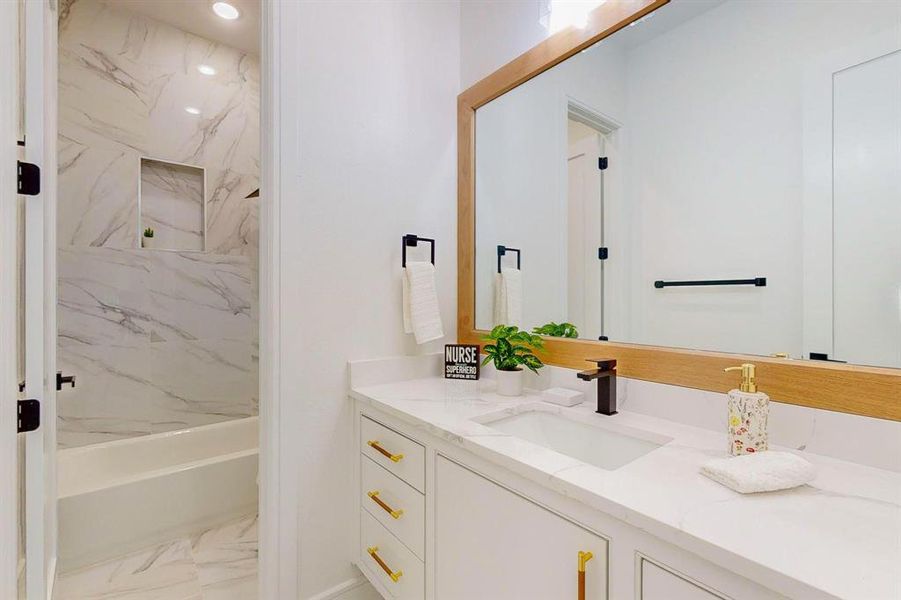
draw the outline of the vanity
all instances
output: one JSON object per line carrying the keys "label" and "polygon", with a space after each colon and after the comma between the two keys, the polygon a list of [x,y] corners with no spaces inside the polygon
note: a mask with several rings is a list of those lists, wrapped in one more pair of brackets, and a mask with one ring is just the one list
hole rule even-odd
{"label": "vanity", "polygon": [[442,380],[437,357],[430,364],[393,383],[370,375],[374,371],[399,371],[389,359],[351,364],[351,397],[354,405],[359,531],[357,565],[385,598],[458,600],[639,598],[644,600],[810,598],[892,599],[901,589],[901,474],[806,453],[820,474],[810,487],[765,494],[740,495],[701,476],[698,467],[709,458],[724,454],[725,434],[624,410],[611,417],[595,414],[591,401],[569,408],[543,403],[535,391],[515,399],[495,395],[492,380],[461,382]]}

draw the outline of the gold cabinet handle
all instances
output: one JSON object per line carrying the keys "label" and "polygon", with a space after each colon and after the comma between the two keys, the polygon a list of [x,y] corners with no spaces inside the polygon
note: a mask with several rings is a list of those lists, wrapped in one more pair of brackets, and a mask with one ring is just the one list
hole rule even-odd
{"label": "gold cabinet handle", "polygon": [[374,440],[370,440],[366,442],[368,445],[392,461],[396,463],[404,458],[404,454],[393,454],[388,451],[380,445],[379,441]]}
{"label": "gold cabinet handle", "polygon": [[376,490],[367,492],[368,497],[371,499],[386,512],[395,519],[399,519],[403,514],[403,509],[393,509],[383,501],[379,497],[380,492]]}
{"label": "gold cabinet handle", "polygon": [[368,553],[384,571],[392,581],[397,582],[402,577],[403,573],[402,571],[392,571],[384,561],[377,554],[379,548],[376,546],[366,548]]}
{"label": "gold cabinet handle", "polygon": [[593,558],[593,553],[589,551],[588,552],[578,551],[578,600],[585,600],[586,596],[586,583],[585,579],[586,575],[586,563]]}

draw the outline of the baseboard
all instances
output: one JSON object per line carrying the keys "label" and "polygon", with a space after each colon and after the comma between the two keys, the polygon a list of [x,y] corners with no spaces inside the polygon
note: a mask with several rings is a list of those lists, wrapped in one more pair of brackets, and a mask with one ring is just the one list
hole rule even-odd
{"label": "baseboard", "polygon": [[368,581],[363,575],[355,578],[347,580],[329,589],[309,598],[308,600],[336,600],[342,596],[364,585],[368,585]]}

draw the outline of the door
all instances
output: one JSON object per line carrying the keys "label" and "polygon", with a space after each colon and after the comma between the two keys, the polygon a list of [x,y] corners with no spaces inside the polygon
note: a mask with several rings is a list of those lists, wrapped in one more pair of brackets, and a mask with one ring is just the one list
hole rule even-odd
{"label": "door", "polygon": [[[580,584],[586,599],[598,600],[607,598],[607,541],[586,529],[526,499],[441,456],[436,459],[435,491],[435,597],[439,600],[580,600]],[[580,552],[591,552],[591,559],[580,561]],[[584,563],[583,576],[579,575],[580,563]]]}
{"label": "door", "polygon": [[24,354],[24,398],[37,400],[40,404],[40,425],[36,430],[20,434],[19,448],[24,454],[24,496],[24,561],[24,584],[27,600],[45,600],[54,576],[56,535],[55,507],[55,424],[56,282],[56,190],[56,113],[56,15],[49,2],[41,0],[25,0],[23,13],[24,25],[18,32],[23,35],[24,75],[16,92],[24,113],[24,129],[19,150],[20,160],[40,167],[40,188],[39,193],[19,196],[18,201],[24,213],[24,225],[16,234],[25,238],[15,268],[23,272],[24,292],[20,317],[23,321],[18,349]]}
{"label": "door", "polygon": [[834,181],[833,218],[834,268],[833,291],[834,296],[833,337],[835,358],[861,364],[901,368],[901,146],[897,141],[901,136],[901,51],[896,51],[836,72],[833,82],[833,165]]}
{"label": "door", "polygon": [[0,250],[0,358],[0,549],[0,598],[16,598],[19,554],[13,550],[19,547],[18,524],[19,487],[18,482],[19,470],[16,427],[16,404],[18,387],[17,361],[18,321],[17,316],[18,264],[17,243],[19,239],[17,221],[16,167],[17,153],[16,140],[19,136],[17,63],[18,47],[18,4],[11,2],[0,2],[0,141]]}
{"label": "door", "polygon": [[567,320],[579,328],[581,337],[597,339],[603,332],[603,261],[599,261],[598,250],[603,244],[603,172],[599,167],[599,158],[604,156],[604,136],[583,124],[569,120],[567,209]]}

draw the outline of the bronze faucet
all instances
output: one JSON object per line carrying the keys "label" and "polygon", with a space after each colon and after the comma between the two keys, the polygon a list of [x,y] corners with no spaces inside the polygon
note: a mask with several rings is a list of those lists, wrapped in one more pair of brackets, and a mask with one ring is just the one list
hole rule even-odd
{"label": "bronze faucet", "polygon": [[597,413],[607,415],[613,415],[617,413],[616,406],[616,359],[589,359],[589,362],[595,362],[598,368],[577,373],[577,378],[587,381],[598,380],[597,387]]}

